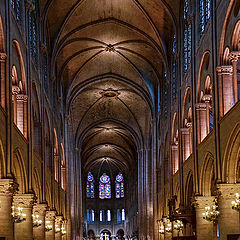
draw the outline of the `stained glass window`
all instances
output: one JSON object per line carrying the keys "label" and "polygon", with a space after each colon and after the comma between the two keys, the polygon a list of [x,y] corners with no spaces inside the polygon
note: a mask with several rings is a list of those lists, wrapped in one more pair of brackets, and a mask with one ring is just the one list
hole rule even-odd
{"label": "stained glass window", "polygon": [[184,73],[186,73],[190,65],[191,61],[191,50],[192,46],[191,41],[191,25],[189,15],[189,5],[188,0],[185,0],[184,3],[184,41],[183,45],[184,53],[183,52],[184,58]]}
{"label": "stained glass window", "polygon": [[20,0],[11,0],[11,5],[14,11],[16,19],[19,25],[20,24],[21,24],[22,13],[21,2]]}
{"label": "stained glass window", "polygon": [[107,210],[107,221],[110,222],[111,220],[111,211],[109,210]]}
{"label": "stained glass window", "polygon": [[104,222],[104,210],[100,210],[100,217],[99,218],[100,222]]}
{"label": "stained glass window", "polygon": [[172,86],[172,100],[174,101],[176,98],[177,92],[176,88],[177,82],[176,84],[177,79],[176,74],[176,47],[177,47],[176,44],[176,35],[174,35],[173,41],[172,52],[173,56],[172,65],[172,82],[171,80]]}
{"label": "stained glass window", "polygon": [[99,186],[99,198],[104,199],[110,199],[111,197],[111,183],[110,178],[106,173],[102,173],[104,174],[100,177]]}
{"label": "stained glass window", "polygon": [[29,37],[30,53],[34,62],[34,63],[37,67],[38,52],[38,48],[37,31],[37,8],[36,3],[37,2],[33,1],[33,5],[34,7],[33,11],[29,14]]}
{"label": "stained glass window", "polygon": [[122,173],[119,173],[116,177],[115,186],[116,194],[116,198],[123,198],[124,196],[124,179]]}
{"label": "stained glass window", "polygon": [[89,172],[87,178],[87,189],[86,187],[87,198],[94,198],[94,178],[91,172]]}
{"label": "stained glass window", "polygon": [[210,17],[210,10],[211,0],[200,0],[199,3],[199,15],[200,31],[200,38],[206,29],[207,24]]}
{"label": "stained glass window", "polygon": [[87,221],[89,224],[93,224],[95,220],[95,214],[94,210],[90,209],[87,209]]}

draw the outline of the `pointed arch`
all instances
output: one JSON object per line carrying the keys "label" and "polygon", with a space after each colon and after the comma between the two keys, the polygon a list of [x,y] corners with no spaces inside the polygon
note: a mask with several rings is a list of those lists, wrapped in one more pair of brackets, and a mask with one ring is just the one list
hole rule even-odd
{"label": "pointed arch", "polygon": [[232,47],[234,51],[240,51],[240,20],[238,20],[235,26],[232,37]]}
{"label": "pointed arch", "polygon": [[42,200],[42,191],[40,178],[39,173],[37,169],[38,168],[34,168],[33,175],[33,188],[35,193],[37,197],[37,201],[39,204]]}
{"label": "pointed arch", "polygon": [[240,160],[240,123],[238,123],[233,129],[233,130],[231,133],[226,145],[227,146],[224,153],[223,166],[223,176],[224,182],[229,183],[236,183],[237,181],[237,176],[236,172],[238,169],[238,163]]}
{"label": "pointed arch", "polygon": [[4,53],[5,51],[5,42],[4,33],[2,19],[1,15],[0,14],[0,53]]}
{"label": "pointed arch", "polygon": [[23,157],[20,150],[17,147],[14,152],[13,161],[13,174],[16,181],[19,186],[19,192],[17,193],[26,193],[27,189],[27,179],[26,168],[24,162]]}
{"label": "pointed arch", "polygon": [[191,102],[191,88],[189,87],[187,87],[185,93],[183,102],[182,111],[182,122],[184,127],[185,123],[184,121],[186,116],[188,112],[188,108],[187,110],[188,105],[187,104]]}
{"label": "pointed arch", "polygon": [[201,169],[200,176],[200,194],[202,194],[204,196],[211,196],[211,192],[212,178],[214,174],[214,158],[213,156],[209,151],[205,156],[203,164]]}
{"label": "pointed arch", "polygon": [[1,139],[0,140],[0,177],[1,179],[4,175],[4,169],[6,169],[5,158],[4,150],[3,145]]}
{"label": "pointed arch", "polygon": [[192,198],[194,194],[194,188],[193,175],[191,170],[190,170],[186,179],[185,188],[185,205],[186,207],[190,207],[192,202]]}

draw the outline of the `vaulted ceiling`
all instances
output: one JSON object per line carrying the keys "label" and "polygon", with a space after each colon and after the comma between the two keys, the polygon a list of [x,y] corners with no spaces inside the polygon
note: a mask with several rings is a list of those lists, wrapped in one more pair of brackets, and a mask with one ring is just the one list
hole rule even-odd
{"label": "vaulted ceiling", "polygon": [[176,21],[179,13],[180,1],[172,0],[42,0],[41,6],[45,16],[52,53],[52,73],[58,82],[62,84],[67,112],[70,117],[72,134],[81,149],[83,166],[86,171],[93,170],[99,171],[104,166],[110,168],[112,172],[122,171],[126,173],[136,166],[137,149],[151,140],[151,122],[155,114],[157,85],[161,84],[163,72],[168,63],[174,34],[176,29]]}

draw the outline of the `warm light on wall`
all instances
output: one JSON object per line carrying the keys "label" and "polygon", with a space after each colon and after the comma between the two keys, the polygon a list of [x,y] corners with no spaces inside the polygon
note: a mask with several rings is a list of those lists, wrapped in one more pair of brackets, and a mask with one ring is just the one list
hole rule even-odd
{"label": "warm light on wall", "polygon": [[46,223],[45,226],[45,231],[47,232],[52,230],[53,228],[53,227],[50,221],[47,220],[45,223]]}
{"label": "warm light on wall", "polygon": [[26,220],[26,214],[22,212],[23,208],[19,207],[12,206],[12,215],[14,219],[15,224],[16,223],[20,223]]}
{"label": "warm light on wall", "polygon": [[174,224],[173,223],[173,228],[178,231],[181,231],[182,230],[184,226],[182,221],[180,220],[176,220]]}
{"label": "warm light on wall", "polygon": [[203,219],[204,219],[211,222],[216,222],[220,213],[218,210],[218,207],[217,202],[218,201],[214,200],[214,205],[210,206],[206,206],[205,208],[205,212],[202,213],[203,217]]}
{"label": "warm light on wall", "polygon": [[232,200],[232,209],[239,211],[240,211],[240,194],[238,193],[235,194],[236,198],[233,202]]}
{"label": "warm light on wall", "polygon": [[41,226],[42,222],[43,221],[39,219],[39,215],[37,213],[36,215],[34,214],[32,215],[33,221],[33,227],[37,227]]}

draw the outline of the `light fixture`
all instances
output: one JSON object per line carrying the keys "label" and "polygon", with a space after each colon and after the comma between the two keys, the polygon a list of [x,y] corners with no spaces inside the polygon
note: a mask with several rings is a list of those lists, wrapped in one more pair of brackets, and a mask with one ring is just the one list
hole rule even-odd
{"label": "light fixture", "polygon": [[61,231],[62,235],[65,235],[66,233],[65,227],[62,226]]}
{"label": "light fixture", "polygon": [[45,223],[45,231],[47,232],[52,230],[53,228],[53,226],[49,220],[48,219]]}
{"label": "light fixture", "polygon": [[172,231],[172,224],[168,218],[166,221],[165,231],[168,233],[171,233]]}
{"label": "light fixture", "polygon": [[15,223],[20,223],[26,220],[26,214],[22,212],[23,208],[22,207],[18,207],[12,206],[12,213],[11,213],[13,217]]}
{"label": "light fixture", "polygon": [[43,221],[39,219],[39,215],[37,213],[36,215],[34,214],[32,215],[33,221],[33,227],[36,227],[34,228],[41,226],[42,222]]}
{"label": "light fixture", "polygon": [[115,49],[113,45],[109,44],[109,46],[108,44],[106,48],[105,46],[105,51],[108,52],[115,52]]}
{"label": "light fixture", "polygon": [[235,211],[240,211],[240,194],[238,193],[235,194],[236,197],[234,201],[232,201],[232,209],[237,210]]}
{"label": "light fixture", "polygon": [[184,226],[182,221],[180,220],[176,220],[173,225],[173,228],[178,231],[181,231],[182,230]]}
{"label": "light fixture", "polygon": [[61,229],[58,224],[55,224],[55,233],[59,233],[61,230]]}
{"label": "light fixture", "polygon": [[206,206],[205,208],[205,212],[202,213],[203,217],[203,219],[204,219],[211,222],[217,222],[218,216],[220,212],[218,210],[217,200],[215,198],[214,203],[212,206]]}

